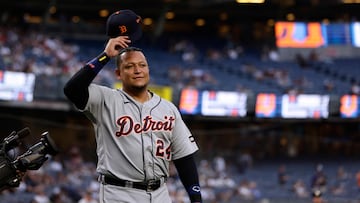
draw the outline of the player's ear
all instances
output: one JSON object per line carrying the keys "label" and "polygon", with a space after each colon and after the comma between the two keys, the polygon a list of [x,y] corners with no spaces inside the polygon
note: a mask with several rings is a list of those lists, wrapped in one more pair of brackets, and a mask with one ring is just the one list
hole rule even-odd
{"label": "player's ear", "polygon": [[120,68],[116,68],[115,71],[115,75],[118,80],[121,80],[121,77]]}

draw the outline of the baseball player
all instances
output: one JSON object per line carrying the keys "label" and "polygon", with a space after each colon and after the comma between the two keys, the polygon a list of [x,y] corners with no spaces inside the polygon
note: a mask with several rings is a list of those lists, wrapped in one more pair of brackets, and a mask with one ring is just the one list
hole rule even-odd
{"label": "baseball player", "polygon": [[[84,112],[93,124],[97,143],[97,153],[98,159],[97,170],[100,175],[99,179],[101,183],[100,190],[100,203],[116,203],[123,202],[132,203],[165,203],[172,202],[166,186],[166,181],[169,175],[169,162],[173,161],[179,176],[192,202],[202,202],[197,170],[193,155],[199,149],[193,136],[183,121],[177,108],[170,102],[163,99],[147,89],[150,78],[148,62],[141,49],[127,46],[132,42],[126,35],[108,39],[104,52],[91,60],[73,76],[65,85],[64,92],[68,99],[80,110]],[[117,79],[121,80],[123,85],[122,89],[115,89],[91,83],[98,73],[114,56],[117,66],[115,72]],[[119,52],[118,45],[123,48]]]}

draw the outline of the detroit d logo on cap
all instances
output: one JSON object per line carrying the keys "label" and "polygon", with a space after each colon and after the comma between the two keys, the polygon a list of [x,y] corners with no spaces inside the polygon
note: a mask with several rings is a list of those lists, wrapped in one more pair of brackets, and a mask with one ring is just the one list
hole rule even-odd
{"label": "detroit d logo on cap", "polygon": [[120,10],[115,12],[108,17],[106,25],[106,32],[109,37],[128,36],[129,36],[130,40],[133,42],[141,38],[142,33],[141,22],[141,17],[131,10],[127,9],[125,10]]}
{"label": "detroit d logo on cap", "polygon": [[119,25],[119,31],[121,35],[126,33],[127,31],[127,27],[125,25],[121,25],[120,27]]}

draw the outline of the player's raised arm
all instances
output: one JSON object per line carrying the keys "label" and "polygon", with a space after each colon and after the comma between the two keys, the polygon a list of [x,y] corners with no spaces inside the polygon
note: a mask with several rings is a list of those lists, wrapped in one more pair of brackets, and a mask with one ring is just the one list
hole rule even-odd
{"label": "player's raised arm", "polygon": [[142,33],[140,25],[141,17],[129,10],[115,12],[108,17],[106,24],[106,34],[109,38],[105,48],[101,54],[91,60],[73,76],[66,84],[64,88],[64,93],[71,102],[73,102],[78,109],[84,109],[88,100],[89,96],[88,87],[101,69],[108,63],[110,59],[118,54],[120,49],[128,47],[129,44],[137,40],[141,37]]}
{"label": "player's raised arm", "polygon": [[115,38],[110,38],[106,46],[104,51],[99,55],[91,60],[75,74],[70,79],[64,86],[64,93],[71,102],[73,102],[78,109],[84,109],[89,97],[88,87],[101,69],[107,64],[112,57],[116,56],[119,52],[118,47],[124,48],[128,46],[127,44],[131,42],[127,36],[120,36]]}

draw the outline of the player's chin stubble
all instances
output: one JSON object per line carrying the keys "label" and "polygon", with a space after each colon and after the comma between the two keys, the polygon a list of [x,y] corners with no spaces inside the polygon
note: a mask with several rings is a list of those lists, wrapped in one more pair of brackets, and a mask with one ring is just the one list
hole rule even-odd
{"label": "player's chin stubble", "polygon": [[136,92],[141,92],[147,89],[147,84],[143,84],[145,85],[133,85],[129,87],[130,90]]}

